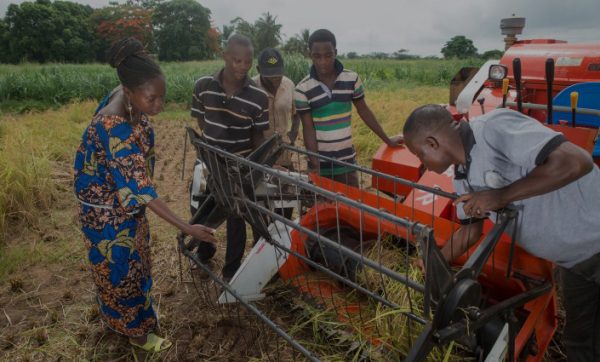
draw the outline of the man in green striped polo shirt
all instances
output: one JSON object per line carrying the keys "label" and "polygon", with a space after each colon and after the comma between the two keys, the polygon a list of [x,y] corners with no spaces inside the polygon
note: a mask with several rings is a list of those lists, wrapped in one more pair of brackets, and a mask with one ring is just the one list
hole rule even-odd
{"label": "man in green striped polo shirt", "polygon": [[365,123],[382,141],[391,146],[399,146],[402,136],[388,137],[381,127],[365,100],[362,82],[357,73],[344,68],[341,62],[336,59],[337,53],[335,36],[329,30],[321,29],[314,32],[309,38],[309,52],[313,64],[310,70],[310,74],[296,85],[295,99],[296,109],[302,119],[304,140],[306,149],[332,159],[328,161],[314,157],[309,158],[310,168],[318,170],[320,175],[357,187],[359,182],[356,172],[349,167],[332,160],[336,160],[355,164],[356,153],[352,142],[351,121],[352,103],[356,108],[358,113]]}

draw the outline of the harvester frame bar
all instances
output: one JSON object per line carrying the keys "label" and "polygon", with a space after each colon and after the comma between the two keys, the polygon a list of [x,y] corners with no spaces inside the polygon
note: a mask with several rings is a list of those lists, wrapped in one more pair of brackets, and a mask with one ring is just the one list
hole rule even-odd
{"label": "harvester frame bar", "polygon": [[[194,145],[207,149],[219,155],[233,160],[238,164],[242,164],[251,168],[281,179],[289,183],[297,185],[305,189],[330,199],[343,202],[343,203],[396,224],[409,230],[414,234],[416,234],[429,231],[429,226],[416,222],[411,221],[351,199],[342,194],[333,192],[314,185],[297,178],[288,175],[284,172],[277,171],[272,168],[253,162],[241,156],[230,153],[219,148],[197,140],[191,140]],[[458,197],[456,194],[448,193],[438,189],[426,187],[404,180],[406,185],[421,189],[439,196],[455,199]],[[337,161],[338,163],[352,167],[361,172],[374,172],[353,164]],[[307,152],[299,149],[291,148],[305,154]],[[401,180],[403,179],[391,177],[395,180]],[[287,146],[282,147],[287,149]]]}
{"label": "harvester frame bar", "polygon": [[435,195],[453,200],[457,199],[460,196],[455,193],[446,192],[438,188],[435,188],[420,184],[388,174],[361,166],[360,165],[339,160],[325,156],[306,150],[285,144],[283,144],[282,148],[296,152],[308,156],[316,157],[323,160],[348,167],[360,172],[406,186],[424,191],[435,194]]}

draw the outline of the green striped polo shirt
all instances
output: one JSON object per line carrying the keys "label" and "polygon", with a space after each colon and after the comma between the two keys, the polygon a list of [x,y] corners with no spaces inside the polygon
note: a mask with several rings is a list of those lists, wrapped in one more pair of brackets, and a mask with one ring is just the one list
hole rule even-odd
{"label": "green striped polo shirt", "polygon": [[[364,97],[364,91],[361,79],[358,74],[350,70],[344,69],[343,64],[336,59],[335,66],[337,77],[333,89],[329,89],[326,85],[319,80],[314,66],[311,67],[310,74],[297,84],[295,94],[295,101],[296,109],[299,114],[310,112],[316,132],[316,136],[319,154],[324,156],[351,163],[355,162],[356,153],[352,141],[351,116],[353,102]],[[320,175],[330,176],[342,174],[352,170],[348,167],[338,165],[325,161],[320,161]]]}

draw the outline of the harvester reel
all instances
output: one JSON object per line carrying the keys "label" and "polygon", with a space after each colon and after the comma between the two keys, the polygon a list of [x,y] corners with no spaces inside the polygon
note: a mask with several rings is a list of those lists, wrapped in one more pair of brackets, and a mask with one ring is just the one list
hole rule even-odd
{"label": "harvester reel", "polygon": [[[509,326],[509,336],[507,346],[509,361],[514,360],[514,354],[515,332],[518,327],[513,311],[528,302],[550,291],[552,285],[548,282],[544,282],[525,292],[486,308],[482,309],[482,288],[477,279],[481,273],[484,265],[491,255],[502,234],[509,224],[517,218],[517,211],[512,209],[505,209],[500,214],[499,221],[481,242],[475,251],[468,259],[459,272],[453,273],[434,242],[432,236],[424,240],[421,248],[427,250],[425,254],[426,270],[426,281],[425,285],[429,287],[432,298],[431,305],[435,310],[433,320],[425,326],[421,334],[408,355],[406,361],[421,361],[425,359],[434,347],[444,345],[453,340],[457,340],[472,347],[476,330],[480,332],[487,323],[497,323],[499,318]],[[513,237],[513,249],[516,241]],[[425,299],[429,298],[426,291]],[[493,338],[499,338],[496,334]]]}

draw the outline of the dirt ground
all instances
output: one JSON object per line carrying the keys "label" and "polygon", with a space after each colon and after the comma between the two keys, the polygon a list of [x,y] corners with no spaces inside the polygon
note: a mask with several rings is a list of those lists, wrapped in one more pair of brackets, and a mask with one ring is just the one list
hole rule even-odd
{"label": "dirt ground", "polygon": [[[6,247],[14,248],[25,243],[32,248],[44,244],[42,249],[65,248],[64,256],[53,261],[41,256],[40,262],[18,267],[0,287],[0,360],[133,360],[132,349],[125,338],[116,334],[102,324],[95,301],[95,294],[77,218],[77,205],[71,193],[70,182],[67,178],[54,208],[39,225],[11,236]],[[261,359],[273,336],[260,327],[256,318],[245,317],[245,310],[219,308],[214,304],[218,289],[212,282],[196,275],[194,285],[187,260],[184,256],[181,261],[183,280],[180,276],[180,261],[176,247],[176,229],[149,212],[152,244],[155,308],[159,315],[160,325],[158,333],[170,339],[175,344],[169,351],[157,356],[137,356],[144,360],[247,360],[251,358]],[[183,161],[184,139],[184,121],[161,121],[155,123],[157,159],[154,180],[160,196],[181,218],[190,218],[188,186],[195,155],[192,147],[188,145],[184,180],[181,173]],[[224,258],[224,242],[214,259],[219,266]],[[219,240],[225,240],[222,226],[218,231]],[[282,357],[287,353],[284,346],[280,344]]]}

